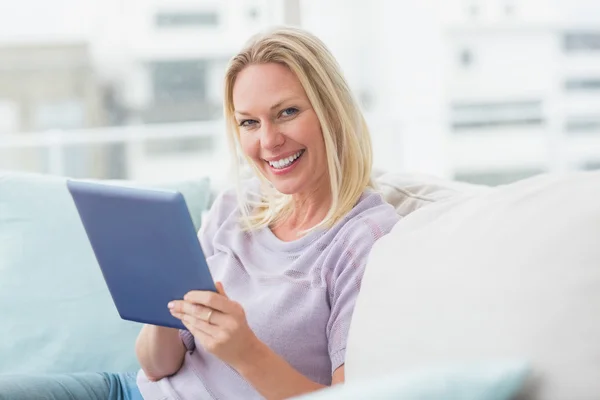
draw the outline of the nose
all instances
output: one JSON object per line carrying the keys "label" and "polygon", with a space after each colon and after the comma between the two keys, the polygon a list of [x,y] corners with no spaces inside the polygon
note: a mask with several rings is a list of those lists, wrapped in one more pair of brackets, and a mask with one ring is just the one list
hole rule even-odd
{"label": "nose", "polygon": [[268,123],[264,123],[262,127],[261,136],[261,147],[267,150],[273,150],[279,147],[284,144],[285,138],[276,124]]}

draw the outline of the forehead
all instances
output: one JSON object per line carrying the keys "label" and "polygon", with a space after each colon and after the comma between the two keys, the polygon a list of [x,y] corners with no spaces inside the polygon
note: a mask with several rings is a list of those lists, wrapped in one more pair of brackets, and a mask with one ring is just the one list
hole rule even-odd
{"label": "forehead", "polygon": [[274,104],[288,97],[301,97],[306,98],[305,92],[300,82],[294,73],[287,67],[283,65],[275,63],[252,65],[245,68],[239,73],[233,88],[233,101],[235,110],[246,110],[257,109],[261,107],[270,107]]}

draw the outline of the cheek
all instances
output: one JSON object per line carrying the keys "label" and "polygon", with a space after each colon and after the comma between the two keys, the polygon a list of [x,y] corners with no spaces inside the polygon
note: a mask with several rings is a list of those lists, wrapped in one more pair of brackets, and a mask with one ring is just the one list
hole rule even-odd
{"label": "cheek", "polygon": [[252,138],[252,135],[246,133],[246,134],[242,133],[239,140],[241,149],[245,155],[251,158],[258,157],[258,142]]}
{"label": "cheek", "polygon": [[312,130],[310,135],[307,139],[307,141],[314,154],[318,159],[320,163],[325,157],[326,152],[324,140],[321,130],[317,127],[317,128]]}
{"label": "cheek", "polygon": [[304,139],[314,150],[324,151],[324,141],[322,132],[321,127],[318,120],[314,114],[304,125],[302,131],[303,131]]}

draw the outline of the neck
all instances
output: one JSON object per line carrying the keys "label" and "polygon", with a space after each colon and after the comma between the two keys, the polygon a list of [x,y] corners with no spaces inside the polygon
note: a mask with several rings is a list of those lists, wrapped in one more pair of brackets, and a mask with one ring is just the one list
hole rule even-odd
{"label": "neck", "polygon": [[291,214],[283,221],[279,224],[281,228],[285,227],[285,230],[294,231],[300,231],[309,229],[320,223],[325,217],[329,211],[331,206],[331,193],[328,185],[323,185],[318,188],[307,192],[297,193],[292,196],[293,204]]}

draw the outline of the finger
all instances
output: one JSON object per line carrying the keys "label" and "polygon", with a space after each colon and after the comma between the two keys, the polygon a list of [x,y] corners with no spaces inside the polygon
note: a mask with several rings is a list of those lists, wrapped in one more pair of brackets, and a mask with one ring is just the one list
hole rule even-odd
{"label": "finger", "polygon": [[212,336],[195,327],[195,325],[191,323],[182,320],[183,325],[184,325],[189,332],[193,335],[195,339],[197,339],[202,343],[206,342],[208,340],[212,340]]}
{"label": "finger", "polygon": [[182,321],[186,327],[188,326],[195,330],[203,333],[211,337],[215,337],[219,334],[220,330],[216,325],[212,325],[201,319],[195,318],[189,315],[184,315]]}
{"label": "finger", "polygon": [[196,305],[196,304],[184,301],[171,301],[168,305],[170,311],[173,312],[185,314],[189,314],[199,318],[206,318],[206,317],[210,311],[210,309],[201,305]]}
{"label": "finger", "polygon": [[217,292],[222,295],[228,298],[228,297],[224,289],[222,282],[217,282],[216,285]]}
{"label": "finger", "polygon": [[183,319],[183,316],[187,314],[196,318],[205,320],[208,319],[211,309],[200,305],[198,305],[184,301],[173,301],[169,303],[169,309],[170,313],[180,319]]}
{"label": "finger", "polygon": [[168,306],[169,310],[177,312],[183,312],[183,308],[185,301],[181,300],[172,300],[174,301],[170,301],[167,306]]}
{"label": "finger", "polygon": [[230,300],[226,296],[216,293],[209,291],[190,291],[183,297],[186,301],[202,305],[222,312],[228,314],[234,311],[234,306]]}
{"label": "finger", "polygon": [[215,324],[214,323],[214,317],[215,313],[211,314],[210,323],[206,322],[202,317],[198,317],[191,315],[183,313],[177,312],[175,312],[171,310],[171,315],[180,320],[183,321],[187,315],[189,318],[186,319],[189,321],[194,321],[192,320],[198,321],[202,321],[206,323],[208,325],[217,325]]}
{"label": "finger", "polygon": [[171,311],[171,315],[180,320],[182,320],[185,314],[173,311],[172,309]]}
{"label": "finger", "polygon": [[207,307],[189,302],[184,302],[183,306],[181,311],[184,313],[199,319],[206,319],[208,316],[211,310]]}

